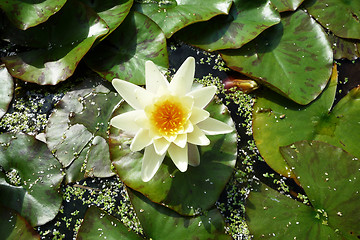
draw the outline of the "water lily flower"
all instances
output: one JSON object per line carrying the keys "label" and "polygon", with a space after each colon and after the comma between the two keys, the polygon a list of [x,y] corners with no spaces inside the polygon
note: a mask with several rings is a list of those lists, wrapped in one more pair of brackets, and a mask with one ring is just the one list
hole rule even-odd
{"label": "water lily flower", "polygon": [[200,165],[200,156],[196,145],[203,146],[210,144],[210,142],[206,135],[226,134],[233,131],[233,128],[225,123],[210,117],[209,112],[203,109],[214,97],[216,90],[216,86],[209,86],[192,90],[195,68],[195,59],[192,57],[188,57],[176,73],[170,83],[167,80],[161,73],[153,62],[147,61],[145,65],[145,69],[146,89],[125,81],[118,79],[114,79],[112,83],[116,90],[122,97],[134,110],[118,115],[111,119],[110,125],[135,135],[130,146],[131,151],[139,151],[145,148],[142,162],[141,177],[144,182],[150,181],[159,168],[167,152],[176,166],[182,172],[186,172],[188,165],[195,166]]}

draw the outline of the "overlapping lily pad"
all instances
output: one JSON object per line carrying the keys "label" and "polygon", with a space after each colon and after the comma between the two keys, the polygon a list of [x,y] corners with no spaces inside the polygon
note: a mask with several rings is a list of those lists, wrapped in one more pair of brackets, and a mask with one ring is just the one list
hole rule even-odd
{"label": "overlapping lily pad", "polygon": [[229,16],[218,16],[208,21],[191,25],[179,32],[176,36],[188,43],[206,50],[211,51],[222,49],[232,49],[239,48],[253,39],[266,29],[280,22],[280,15],[271,4],[270,0],[255,1],[235,0],[229,12]]}
{"label": "overlapping lily pad", "polygon": [[0,203],[5,206],[14,209],[29,221],[32,226],[42,225],[48,222],[54,218],[60,209],[62,198],[58,190],[63,179],[63,175],[61,169],[61,165],[53,156],[44,143],[37,140],[31,136],[23,134],[11,134],[7,133],[0,135],[0,165],[4,172],[0,172],[0,191],[3,197],[0,199]]}
{"label": "overlapping lily pad", "polygon": [[280,150],[286,160],[292,168],[298,180],[303,187],[310,201],[311,206],[299,202],[291,199],[276,191],[262,185],[255,191],[250,194],[247,204],[247,215],[249,228],[255,239],[353,239],[358,239],[360,236],[360,224],[358,220],[360,217],[360,209],[359,205],[360,197],[359,187],[360,179],[360,161],[340,148],[322,142],[314,141],[301,141],[285,147]]}
{"label": "overlapping lily pad", "polygon": [[305,3],[305,7],[312,16],[326,28],[329,29],[336,35],[343,38],[360,39],[360,1],[349,1],[327,0],[307,0]]}
{"label": "overlapping lily pad", "polygon": [[118,78],[132,82],[132,83],[141,85],[145,84],[145,61],[150,60],[164,70],[168,69],[168,56],[166,44],[166,39],[160,28],[150,19],[144,15],[136,12],[131,12],[120,26],[95,49],[87,57],[87,63],[90,67],[104,78],[110,81],[114,78]]}
{"label": "overlapping lily pad", "polygon": [[225,229],[225,224],[221,214],[216,208],[208,211],[206,214],[195,217],[185,217],[163,206],[152,202],[137,191],[129,190],[129,195],[137,215],[140,221],[146,236],[151,239],[168,239],[170,235],[174,239],[198,239],[219,240],[232,239],[230,236],[224,233]]}
{"label": "overlapping lily pad", "polygon": [[14,0],[9,1],[0,1],[0,8],[5,12],[7,16],[16,27],[20,29],[25,30],[31,27],[35,26],[48,20],[48,18],[59,11],[63,6],[67,0],[52,0],[34,1]]}
{"label": "overlapping lily pad", "polygon": [[114,175],[111,169],[111,165],[108,146],[106,141],[107,135],[108,122],[115,107],[120,101],[120,97],[109,90],[110,86],[98,85],[90,82],[79,89],[67,93],[57,105],[55,111],[50,118],[46,130],[46,138],[48,146],[66,169],[66,182],[72,182],[77,181],[89,176],[102,177],[108,177]]}
{"label": "overlapping lily pad", "polygon": [[8,72],[6,68],[2,65],[1,67],[0,65],[0,87],[1,85],[0,92],[0,118],[5,114],[11,101],[13,96],[14,86],[13,80],[11,76]]}
{"label": "overlapping lily pad", "polygon": [[283,17],[280,23],[266,30],[254,40],[237,50],[225,50],[221,51],[222,56],[229,67],[244,74],[259,80],[262,83],[275,91],[300,104],[307,104],[314,100],[322,91],[325,87],[331,73],[333,58],[331,46],[322,27],[301,10],[296,11]]}
{"label": "overlapping lily pad", "polygon": [[138,3],[134,5],[134,9],[146,15],[159,25],[162,30],[165,34],[168,39],[176,32],[182,28],[189,25],[194,23],[208,20],[213,17],[217,15],[224,14],[228,14],[232,1],[230,0],[207,0],[205,5],[202,0],[170,0],[166,1],[145,1],[142,3]]}
{"label": "overlapping lily pad", "polygon": [[334,59],[342,59],[355,60],[360,57],[360,41],[349,39],[340,38],[334,35],[329,35],[329,38],[332,43],[333,41],[334,55]]}
{"label": "overlapping lily pad", "polygon": [[97,38],[107,33],[108,29],[106,24],[97,14],[80,2],[73,0],[64,5],[61,11],[53,17],[44,23],[36,27],[23,31],[16,29],[9,24],[2,27],[5,37],[14,43],[35,49],[20,53],[16,55],[2,58],[8,70],[12,76],[26,81],[44,85],[54,85],[61,81],[63,81],[72,75],[79,62],[92,46]]}
{"label": "overlapping lily pad", "polygon": [[0,206],[0,225],[1,239],[6,240],[40,240],[40,238],[39,234],[34,231],[34,230],[26,220],[13,210]]}
{"label": "overlapping lily pad", "polygon": [[106,214],[95,206],[91,206],[86,212],[85,217],[77,235],[77,240],[89,240],[108,239],[135,240],[139,240],[143,239],[135,233],[131,231],[126,227],[116,218]]}
{"label": "overlapping lily pad", "polygon": [[[211,142],[208,146],[199,147],[201,161],[199,166],[195,167],[190,166],[186,172],[180,172],[173,163],[169,157],[165,157],[164,161],[155,175],[148,183],[141,180],[141,171],[143,152],[131,152],[129,147],[132,139],[132,137],[113,127],[110,127],[110,137],[109,141],[111,158],[119,176],[124,183],[130,187],[142,193],[152,201],[163,204],[183,215],[193,215],[210,208],[215,203],[226,184],[233,171],[233,167],[235,166],[237,149],[237,136],[235,131],[231,133],[222,135],[208,136]],[[212,103],[205,109],[210,112],[212,117],[231,125],[232,121],[224,105]],[[123,102],[118,109],[114,112],[114,116],[127,111],[131,110],[131,107]]]}
{"label": "overlapping lily pad", "polygon": [[271,1],[279,12],[291,11],[295,11],[301,4],[304,0],[271,0]]}

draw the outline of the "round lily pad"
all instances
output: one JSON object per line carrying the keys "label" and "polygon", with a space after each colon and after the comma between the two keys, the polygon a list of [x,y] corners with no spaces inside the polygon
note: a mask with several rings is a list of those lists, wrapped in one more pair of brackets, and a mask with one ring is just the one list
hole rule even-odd
{"label": "round lily pad", "polygon": [[116,218],[109,215],[105,213],[95,206],[91,206],[86,212],[84,219],[79,230],[77,234],[77,240],[98,240],[99,238],[104,239],[110,239],[133,240],[139,240],[144,239],[135,233],[132,232],[126,227]]}
{"label": "round lily pad", "polygon": [[44,23],[36,27],[31,28],[25,31],[19,30],[9,24],[4,24],[1,29],[4,33],[5,37],[14,43],[35,49],[27,51],[13,56],[9,56],[2,58],[9,72],[12,76],[26,81],[44,85],[54,85],[61,81],[65,80],[72,75],[79,62],[92,46],[97,38],[104,35],[108,32],[108,28],[106,24],[94,11],[77,1],[69,1],[63,7],[60,12]]}
{"label": "round lily pad", "polygon": [[107,135],[108,122],[113,111],[120,101],[121,97],[109,90],[110,86],[106,87],[98,83],[89,81],[84,84],[80,89],[68,92],[59,102],[56,106],[54,113],[50,116],[46,130],[46,141],[49,148],[63,165],[66,169],[66,181],[71,182],[78,181],[86,177],[109,177],[115,174],[111,171],[111,164],[108,146],[106,141]]}
{"label": "round lily pad", "polygon": [[9,1],[0,1],[0,8],[5,12],[7,16],[16,27],[22,30],[25,30],[31,27],[35,26],[48,20],[48,18],[58,12],[63,6],[66,2],[66,0],[52,0],[34,1],[14,0]]}
{"label": "round lily pad", "polygon": [[16,135],[5,133],[0,136],[0,165],[3,170],[0,176],[0,191],[4,197],[0,198],[0,203],[5,206],[14,209],[29,221],[32,226],[36,226],[45,224],[54,218],[60,209],[62,198],[59,192],[59,188],[63,178],[63,174],[61,170],[61,165],[53,156],[45,144],[31,136],[23,134],[16,134]]}
{"label": "round lily pad", "polygon": [[11,76],[8,72],[6,68],[4,66],[0,66],[0,86],[1,84],[0,93],[0,118],[5,114],[11,101],[13,96],[14,86],[13,80]]}
{"label": "round lily pad", "polygon": [[174,239],[189,239],[228,240],[232,239],[229,235],[225,234],[225,223],[221,214],[216,208],[208,211],[206,214],[195,217],[185,217],[161,205],[154,203],[138,192],[129,189],[128,192],[137,215],[144,230],[144,234],[151,239],[166,239],[170,236]]}
{"label": "round lily pad", "polygon": [[182,28],[196,22],[206,21],[215,16],[221,14],[228,14],[232,1],[230,0],[207,0],[205,5],[202,0],[170,0],[166,1],[145,1],[142,3],[138,3],[134,4],[134,9],[146,15],[159,25],[162,30],[165,34],[168,39],[176,32]]}
{"label": "round lily pad", "polygon": [[[131,152],[130,145],[133,136],[129,136],[124,132],[114,127],[110,126],[110,133],[109,142],[111,158],[118,174],[123,182],[129,187],[142,193],[154,202],[160,203],[170,208],[183,215],[194,215],[210,208],[215,203],[230,177],[236,162],[237,145],[237,135],[235,131],[228,134],[208,136],[211,145],[198,147],[200,154],[200,165],[196,167],[189,166],[186,172],[180,172],[176,167],[168,156],[164,159],[163,163],[153,178],[148,182],[143,182],[141,178],[141,171],[143,152]],[[212,117],[233,126],[231,118],[224,105],[213,102],[205,109],[210,112]],[[113,115],[114,116],[132,109],[129,105],[123,102]]]}
{"label": "round lily pad", "polygon": [[301,4],[304,0],[271,0],[272,4],[276,7],[277,11],[281,12],[290,11],[295,11]]}
{"label": "round lily pad", "polygon": [[221,55],[229,67],[246,75],[256,79],[266,86],[288,98],[300,104],[305,105],[316,99],[325,87],[331,74],[333,59],[333,54],[331,46],[322,27],[311,18],[308,14],[301,10],[283,16],[280,23],[266,30],[255,39],[239,49],[233,50],[225,50],[221,51]]}
{"label": "round lily pad", "polygon": [[355,60],[360,57],[360,42],[359,40],[347,39],[341,38],[334,35],[329,35],[329,38],[332,43],[333,41],[334,51],[334,59],[343,59],[345,58],[349,60]]}
{"label": "round lily pad", "polygon": [[144,15],[136,12],[130,12],[121,25],[108,37],[89,54],[86,59],[88,66],[104,78],[111,81],[115,78],[126,80],[136,84],[145,85],[145,62],[149,59],[165,71],[168,66],[168,56],[166,44],[166,38],[160,28],[150,19]]}
{"label": "round lily pad", "polygon": [[227,16],[217,16],[208,21],[194,24],[191,25],[178,32],[177,37],[190,44],[209,51],[213,51],[221,49],[232,49],[239,48],[253,39],[266,29],[280,22],[280,15],[271,4],[269,0],[254,1],[240,0],[235,0]]}
{"label": "round lily pad", "polygon": [[39,234],[34,231],[34,230],[26,220],[13,210],[0,206],[0,231],[2,235],[1,238],[4,240],[40,240],[40,238]]}

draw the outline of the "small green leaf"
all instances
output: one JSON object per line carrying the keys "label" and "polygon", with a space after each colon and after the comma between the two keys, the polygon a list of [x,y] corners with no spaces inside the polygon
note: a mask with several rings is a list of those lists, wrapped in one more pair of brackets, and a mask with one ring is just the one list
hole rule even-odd
{"label": "small green leaf", "polygon": [[232,49],[239,48],[253,39],[266,29],[280,22],[280,15],[271,4],[269,0],[254,1],[240,0],[235,0],[231,8],[228,16],[218,16],[208,21],[194,24],[189,26],[178,32],[177,37],[190,44],[209,51],[213,51],[221,49]]}
{"label": "small green leaf", "polygon": [[11,76],[8,72],[6,68],[4,66],[0,66],[0,86],[1,84],[0,93],[0,118],[5,114],[11,101],[13,96],[14,86],[13,80]]}
{"label": "small green leaf", "polygon": [[45,144],[28,135],[22,134],[15,135],[6,133],[0,136],[0,165],[6,174],[2,173],[0,177],[0,192],[4,197],[0,198],[0,203],[5,206],[14,209],[29,221],[32,226],[42,225],[48,222],[54,218],[60,209],[62,198],[59,192],[60,185],[63,179],[63,175],[61,171],[61,165],[53,156]]}
{"label": "small green leaf", "polygon": [[300,104],[305,105],[316,99],[325,87],[330,77],[333,60],[333,54],[330,44],[322,27],[318,24],[307,14],[303,10],[299,10],[291,14],[285,15],[282,19],[280,23],[266,30],[254,40],[237,50],[225,50],[221,51],[222,56],[229,67],[244,74],[256,79],[273,90]]}
{"label": "small green leaf", "polygon": [[150,19],[144,15],[136,12],[130,12],[122,24],[108,37],[92,51],[86,59],[87,64],[102,77],[110,81],[117,78],[129,81],[135,84],[141,85],[145,84],[145,61],[150,60],[163,69],[166,70],[168,66],[168,56],[166,44],[166,39],[160,28]]}
{"label": "small green leaf", "polygon": [[112,240],[110,239],[117,240],[139,240],[143,239],[135,233],[131,231],[126,227],[118,219],[107,214],[96,207],[92,206],[86,211],[85,217],[77,235],[77,240],[90,240],[107,239]]}
{"label": "small green leaf", "polygon": [[279,12],[291,11],[295,11],[301,4],[304,0],[271,0],[271,1]]}
{"label": "small green leaf", "polygon": [[40,0],[35,1],[17,0],[11,0],[7,1],[0,1],[0,8],[5,12],[7,16],[16,27],[22,30],[25,30],[31,27],[33,27],[48,20],[48,18],[58,12],[63,6],[66,2],[66,0],[46,0],[38,1]]}
{"label": "small green leaf", "polygon": [[198,239],[219,240],[232,239],[229,235],[225,234],[225,224],[221,214],[216,208],[208,211],[206,214],[195,217],[185,217],[163,206],[152,202],[141,194],[128,188],[129,195],[137,215],[144,230],[144,234],[151,239],[168,239],[170,235],[172,239]]}
{"label": "small green leaf", "polygon": [[149,1],[142,3],[138,3],[133,6],[135,10],[144,14],[150,18],[159,25],[162,30],[165,34],[166,38],[170,38],[173,34],[182,28],[196,22],[206,21],[213,17],[217,15],[224,14],[228,14],[232,1],[230,0],[207,0],[205,5],[202,0],[171,0],[159,2]]}

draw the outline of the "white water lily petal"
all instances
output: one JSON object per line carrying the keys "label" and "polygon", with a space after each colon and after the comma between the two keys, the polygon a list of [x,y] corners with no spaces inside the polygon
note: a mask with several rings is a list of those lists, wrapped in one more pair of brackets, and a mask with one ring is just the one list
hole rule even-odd
{"label": "white water lily petal", "polygon": [[175,74],[171,82],[170,83],[170,90],[178,95],[185,95],[189,92],[190,92],[194,77],[195,71],[195,59],[192,57],[188,57],[181,66]]}
{"label": "white water lily petal", "polygon": [[187,95],[195,97],[194,98],[194,106],[201,108],[204,108],[213,98],[216,92],[217,88],[214,86],[207,86],[207,87],[196,89],[187,94]]}
{"label": "white water lily petal", "polygon": [[171,144],[168,149],[168,154],[169,152],[170,157],[176,166],[181,172],[185,172],[187,170],[188,164],[188,144],[183,148],[181,148],[175,145],[176,144]]}
{"label": "white water lily petal", "polygon": [[188,142],[196,145],[205,146],[210,144],[210,140],[208,139],[204,133],[199,127],[195,125],[194,127],[194,131],[190,133],[188,133],[187,138],[187,140]]}
{"label": "white water lily petal", "polygon": [[162,155],[162,154],[166,153],[167,150],[170,144],[171,143],[164,138],[157,138],[159,139],[154,139],[153,141],[155,150],[158,155]]}
{"label": "white water lily petal", "polygon": [[147,182],[151,180],[159,168],[162,163],[165,156],[165,154],[161,155],[159,155],[156,153],[153,145],[149,145],[149,146],[145,148],[141,171],[141,177],[144,182]]}
{"label": "white water lily petal", "polygon": [[194,167],[198,166],[200,163],[200,154],[197,146],[189,143],[188,146],[188,164]]}
{"label": "white water lily petal", "polygon": [[134,94],[136,98],[139,102],[143,110],[149,103],[153,102],[155,95],[153,94],[149,91],[145,90],[145,93],[143,88],[140,88],[135,90]]}
{"label": "white water lily petal", "polygon": [[115,127],[134,134],[139,130],[141,125],[138,125],[134,119],[139,117],[139,115],[144,115],[143,111],[139,110],[135,110],[135,111],[126,112],[122,114],[118,115],[111,119],[110,124],[111,125]]}
{"label": "white water lily petal", "polygon": [[146,61],[145,66],[145,73],[146,85],[146,89],[155,94],[158,92],[159,88],[166,89],[168,88],[169,84],[168,80],[161,73],[155,64],[151,61]]}
{"label": "white water lily petal", "polygon": [[[145,89],[138,86],[129,82],[118,79],[113,79],[112,83],[115,89],[128,104],[135,109],[140,110],[144,108],[143,104],[138,98],[139,94],[140,96],[144,96],[150,94]],[[138,94],[135,94],[136,91],[138,91]]]}
{"label": "white water lily petal", "polygon": [[197,125],[205,134],[210,135],[224,134],[232,132],[234,130],[232,127],[225,123],[210,117],[205,120],[197,124]]}
{"label": "white water lily petal", "polygon": [[132,142],[130,146],[130,150],[136,152],[134,151],[139,151],[146,147],[152,143],[152,139],[149,134],[149,130],[147,129],[140,129],[136,134],[132,141]]}
{"label": "white water lily petal", "polygon": [[207,111],[203,109],[197,107],[193,107],[192,112],[192,113],[189,120],[190,120],[192,124],[196,124],[206,119],[210,116],[210,113]]}
{"label": "white water lily petal", "polygon": [[173,143],[182,148],[184,148],[186,146],[187,140],[187,134],[179,134],[176,139],[175,139]]}

